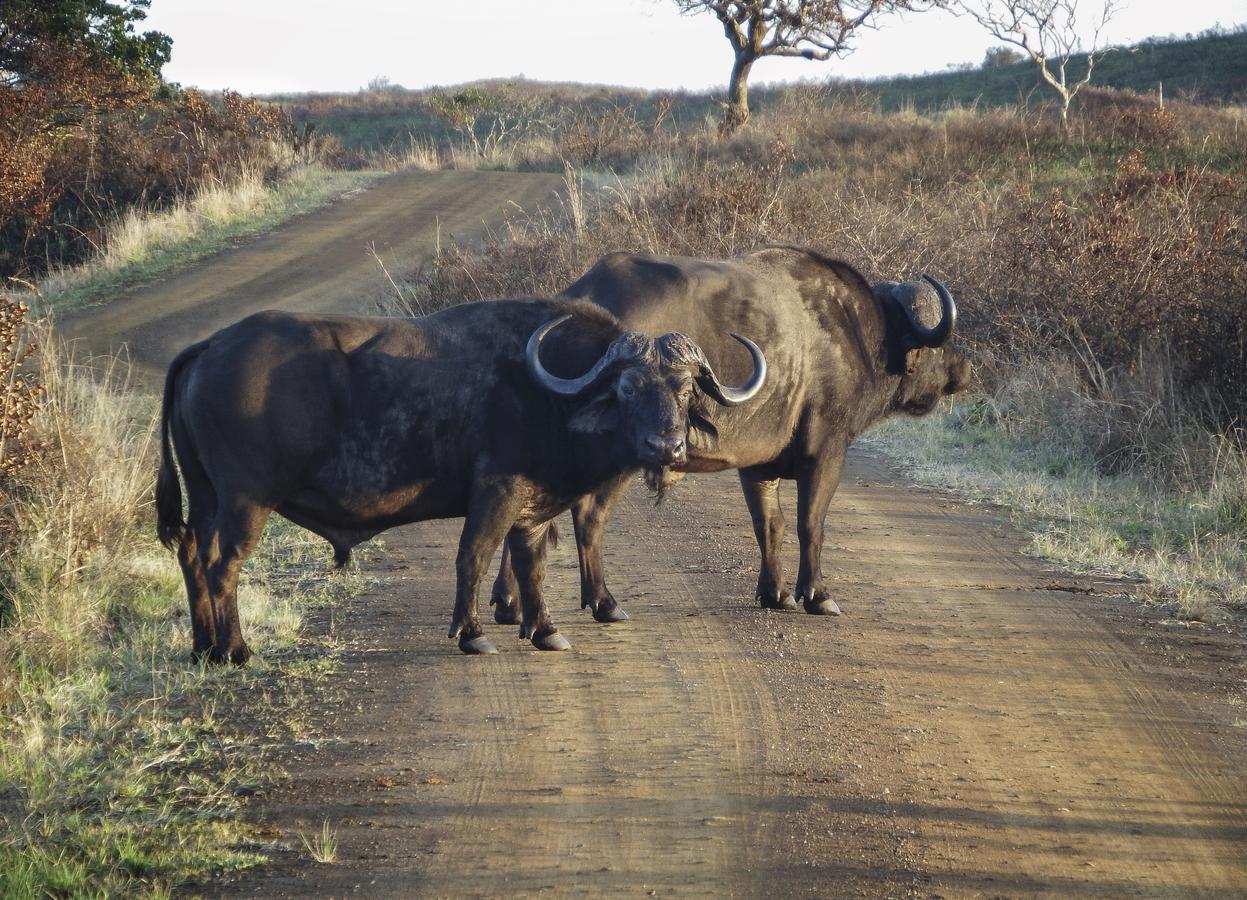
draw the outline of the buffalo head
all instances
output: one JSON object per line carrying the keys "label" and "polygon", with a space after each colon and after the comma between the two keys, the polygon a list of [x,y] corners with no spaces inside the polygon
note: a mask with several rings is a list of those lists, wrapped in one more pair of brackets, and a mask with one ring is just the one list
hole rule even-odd
{"label": "buffalo head", "polygon": [[696,389],[720,405],[734,406],[751,400],[763,386],[767,370],[764,354],[750,339],[733,334],[751,353],[755,371],[741,387],[722,386],[702,350],[686,335],[671,332],[654,339],[635,331],[618,335],[589,371],[577,378],[560,378],[547,371],[538,356],[543,338],[572,316],[566,314],[543,325],[532,334],[527,344],[527,365],[532,378],[545,389],[564,397],[587,398],[570,422],[571,429],[588,433],[614,433],[626,464],[657,471],[686,460],[688,424],[701,399]]}
{"label": "buffalo head", "polygon": [[[970,366],[963,353],[948,343],[956,323],[957,311],[953,297],[946,287],[930,275],[923,275],[924,282],[882,282],[873,287],[874,294],[889,310],[889,369],[902,377],[890,408],[914,415],[923,415],[933,410],[942,397],[959,391],[969,382]],[[938,320],[929,327],[922,322],[925,307],[934,306],[930,299],[938,299]]]}

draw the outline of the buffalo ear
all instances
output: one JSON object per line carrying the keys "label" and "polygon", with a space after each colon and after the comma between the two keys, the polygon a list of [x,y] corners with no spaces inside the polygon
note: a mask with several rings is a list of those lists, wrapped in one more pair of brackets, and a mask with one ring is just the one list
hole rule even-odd
{"label": "buffalo ear", "polygon": [[606,392],[599,395],[572,416],[568,424],[571,430],[584,433],[606,433],[619,427],[619,411],[612,392]]}

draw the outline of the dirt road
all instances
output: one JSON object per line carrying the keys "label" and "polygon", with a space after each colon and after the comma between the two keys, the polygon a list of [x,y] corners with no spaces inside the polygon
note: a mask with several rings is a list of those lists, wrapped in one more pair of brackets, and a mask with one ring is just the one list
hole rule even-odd
{"label": "dirt road", "polygon": [[[857,451],[832,510],[825,560],[845,616],[832,619],[760,611],[752,599],[757,560],[746,512],[731,474],[690,477],[657,509],[638,486],[613,519],[607,562],[616,596],[627,597],[632,622],[602,627],[576,608],[575,551],[569,540],[554,553],[549,589],[552,609],[575,649],[546,655],[492,627],[502,654],[466,658],[446,638],[459,522],[424,523],[387,534],[387,552],[369,564],[376,588],[314,626],[332,630],[347,646],[346,664],[311,712],[322,737],[279,751],[290,781],[254,799],[250,812],[270,841],[271,863],[193,893],[274,896],[688,895],[693,896],[1237,896],[1247,892],[1247,658],[1240,635],[1167,621],[1104,585],[1051,571],[1017,551],[1024,541],[992,513],[910,485],[877,456]],[[356,276],[340,273],[370,239],[414,246],[429,235],[430,211],[396,193],[406,183],[417,196],[440,197],[443,226],[498,209],[502,190],[533,197],[552,185],[451,173],[403,177],[228,253],[79,326],[100,347],[125,338],[144,363],[157,369],[180,344],[253,307],[352,308],[359,296]],[[337,861],[318,866],[303,849],[298,834],[316,834],[325,820],[337,831]]]}
{"label": "dirt road", "polygon": [[[211,890],[263,896],[498,896],[510,894],[745,896],[1236,896],[1247,890],[1247,773],[1244,645],[1238,636],[1168,623],[1100,586],[1053,572],[1017,553],[1019,539],[991,514],[909,486],[878,457],[856,452],[830,519],[829,553],[842,619],[762,612],[752,601],[756,559],[748,519],[731,475],[691,477],[657,510],[638,485],[614,519],[607,563],[634,619],[622,625],[600,626],[578,611],[574,546],[560,546],[551,569],[551,604],[574,650],[546,655],[507,637],[497,658],[464,658],[445,637],[458,522],[430,523],[392,532],[372,570],[379,584],[335,622],[350,651],[337,695],[322,708],[323,741],[289,750],[291,781],[252,807],[276,850],[273,863]],[[338,830],[339,862],[312,865],[296,835],[316,833],[325,819]]]}
{"label": "dirt road", "polygon": [[552,203],[562,176],[540,173],[484,172],[408,172],[389,176],[366,190],[358,191],[123,298],[69,317],[59,329],[63,338],[78,342],[81,352],[96,354],[128,350],[140,381],[161,373],[180,349],[253,312],[274,308],[312,312],[372,311],[371,304],[385,287],[385,276],[372,250],[391,268],[429,256],[438,240],[470,239],[499,224],[506,211]]}

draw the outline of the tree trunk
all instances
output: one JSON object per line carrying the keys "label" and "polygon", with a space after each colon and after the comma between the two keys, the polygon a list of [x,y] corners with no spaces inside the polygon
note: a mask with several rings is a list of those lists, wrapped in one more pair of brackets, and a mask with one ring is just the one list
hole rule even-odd
{"label": "tree trunk", "polygon": [[738,53],[731,71],[725,117],[721,127],[721,133],[725,136],[731,136],[748,122],[750,115],[748,104],[748,90],[747,79],[755,57],[746,53]]}

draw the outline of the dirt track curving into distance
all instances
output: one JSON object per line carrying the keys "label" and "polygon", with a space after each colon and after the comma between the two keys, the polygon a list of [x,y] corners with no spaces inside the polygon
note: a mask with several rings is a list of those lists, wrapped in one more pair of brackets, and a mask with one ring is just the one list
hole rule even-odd
{"label": "dirt track curving into distance", "polygon": [[[347,644],[346,663],[312,713],[322,737],[280,751],[290,781],[255,798],[249,812],[272,843],[271,863],[223,882],[191,886],[194,893],[275,896],[725,895],[910,896],[1238,896],[1247,891],[1247,658],[1238,633],[1171,622],[1127,599],[1118,584],[1071,577],[1020,554],[1023,540],[992,511],[914,487],[871,451],[855,451],[830,517],[825,561],[843,618],[762,612],[752,601],[757,559],[745,508],[732,473],[690,477],[658,508],[638,485],[613,518],[606,559],[615,595],[627,598],[632,622],[602,627],[577,609],[575,551],[569,540],[553,553],[549,587],[552,611],[575,649],[546,655],[492,627],[503,651],[496,658],[464,657],[446,637],[459,521],[426,523],[389,532],[386,552],[368,565],[376,587],[322,623]],[[125,339],[138,360],[155,371],[184,343],[256,307],[352,310],[360,297],[356,277],[340,270],[370,239],[418,253],[432,220],[495,216],[510,195],[534,198],[556,184],[546,176],[443,173],[399,176],[74,323],[98,350]],[[337,831],[338,861],[318,866],[303,851],[297,834],[317,832],[325,819]]]}
{"label": "dirt track curving into distance", "polygon": [[63,338],[75,341],[89,355],[128,349],[140,380],[160,374],[180,349],[253,312],[273,308],[311,312],[370,312],[386,280],[373,252],[392,269],[430,256],[439,240],[474,238],[500,223],[506,212],[551,204],[563,177],[546,173],[467,172],[400,172],[275,228],[160,281],[111,302],[68,317],[59,329]]}

